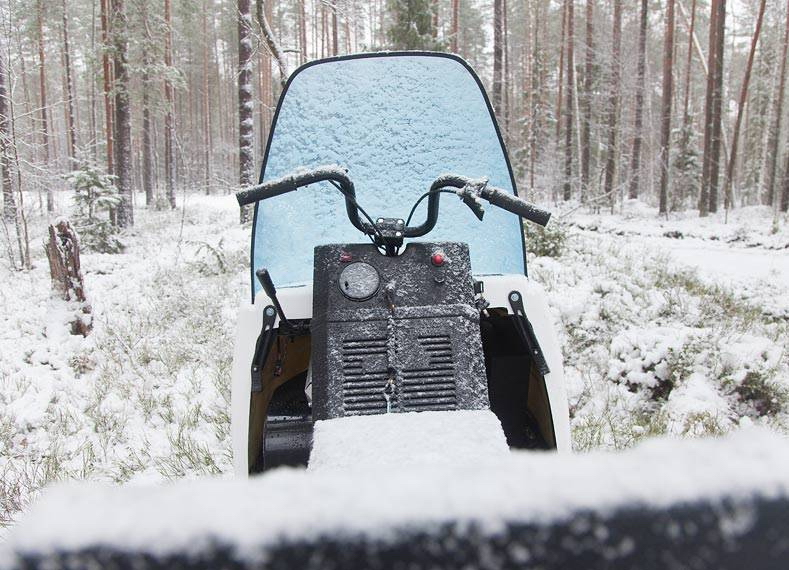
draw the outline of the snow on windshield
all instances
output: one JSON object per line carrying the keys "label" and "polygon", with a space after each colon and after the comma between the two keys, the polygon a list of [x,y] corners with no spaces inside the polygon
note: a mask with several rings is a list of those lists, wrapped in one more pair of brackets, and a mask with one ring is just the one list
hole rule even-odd
{"label": "snow on windshield", "polygon": [[[482,93],[473,76],[461,63],[449,57],[415,56],[370,57],[329,62],[305,68],[295,76],[284,97],[274,130],[263,180],[272,180],[295,170],[330,164],[346,166],[355,185],[359,204],[373,217],[407,217],[413,203],[439,175],[449,172],[490,179],[490,184],[513,191],[505,156]],[[313,247],[324,244],[367,241],[347,220],[341,194],[324,182],[260,203],[256,225],[253,259],[255,269],[266,265],[278,285],[305,283],[312,280]],[[477,274],[523,272],[522,244],[518,217],[490,207],[482,223],[454,196],[443,195],[438,226],[424,240],[464,241],[470,244],[473,270]],[[424,202],[411,224],[423,222],[426,211]]]}

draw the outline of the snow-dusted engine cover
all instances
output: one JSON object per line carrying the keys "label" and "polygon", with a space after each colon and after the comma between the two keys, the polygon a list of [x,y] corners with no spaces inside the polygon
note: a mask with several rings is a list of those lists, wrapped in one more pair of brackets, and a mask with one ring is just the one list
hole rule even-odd
{"label": "snow-dusted engine cover", "polygon": [[[468,409],[487,409],[489,404],[479,321],[479,310],[474,307],[474,292],[467,244],[447,243],[410,243],[400,256],[385,257],[371,244],[326,245],[316,248],[312,324],[313,418],[319,420],[349,415],[378,414],[387,412]],[[430,261],[435,254],[441,254],[443,261],[439,267]]]}

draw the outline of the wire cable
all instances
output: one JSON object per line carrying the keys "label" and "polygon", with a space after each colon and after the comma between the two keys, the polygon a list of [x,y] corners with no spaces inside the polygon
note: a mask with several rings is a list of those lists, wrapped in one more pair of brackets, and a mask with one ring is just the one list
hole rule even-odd
{"label": "wire cable", "polygon": [[435,193],[447,193],[456,194],[456,192],[452,190],[448,190],[444,188],[437,188],[439,189],[430,190],[421,195],[415,203],[412,208],[406,221],[405,226],[408,227],[415,212],[420,203],[427,197]]}

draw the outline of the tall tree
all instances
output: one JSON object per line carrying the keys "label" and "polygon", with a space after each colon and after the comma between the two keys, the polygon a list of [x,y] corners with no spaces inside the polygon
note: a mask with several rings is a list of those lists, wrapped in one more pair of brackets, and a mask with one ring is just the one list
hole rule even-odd
{"label": "tall tree", "polygon": [[728,210],[732,205],[732,189],[734,173],[737,157],[739,137],[744,108],[746,103],[752,68],[756,49],[760,36],[765,8],[766,0],[760,0],[759,9],[750,48],[744,78],[741,87],[737,116],[736,117],[731,150],[726,171],[724,187],[724,199],[725,209]]}
{"label": "tall tree", "polygon": [[[42,0],[37,0],[36,13],[37,11],[37,36],[38,58],[39,81],[40,113],[42,140],[42,145],[44,153],[44,165],[47,166],[50,161],[49,131],[47,114],[48,110],[46,93],[45,44],[43,28],[43,13]],[[54,198],[51,184],[47,184],[46,198],[47,204],[47,212],[54,212]]]}
{"label": "tall tree", "polygon": [[307,61],[307,36],[306,29],[307,31],[306,14],[306,0],[299,0],[298,5],[298,20],[299,42],[300,63],[302,64]]}
{"label": "tall tree", "polygon": [[645,77],[646,36],[648,25],[648,0],[641,0],[640,20],[638,44],[638,56],[636,78],[635,113],[634,135],[631,159],[631,174],[628,197],[632,199],[638,198],[640,189],[641,149],[642,151]]}
{"label": "tall tree", "polygon": [[111,87],[113,82],[112,69],[110,63],[110,55],[111,47],[109,33],[110,35],[109,2],[112,0],[100,0],[100,15],[102,35],[102,55],[103,87],[105,126],[106,154],[107,174],[114,174],[114,143],[113,138],[114,132],[113,119],[114,111],[112,105],[112,98]]}
{"label": "tall tree", "polygon": [[722,133],[723,66],[723,62],[725,42],[725,26],[726,0],[713,0],[711,7],[715,11],[710,23],[713,31],[709,34],[714,42],[711,46],[710,52],[709,79],[708,84],[710,108],[709,117],[709,144],[705,144],[705,154],[709,155],[705,162],[707,166],[707,194],[708,198],[707,211],[713,213],[717,211],[720,168]]}
{"label": "tall tree", "polygon": [[[238,0],[237,4],[238,18],[237,26],[238,32],[238,104],[239,160],[239,185],[243,188],[252,184],[254,175],[253,150],[254,145],[252,87],[252,47],[251,36],[252,22],[250,0]],[[239,220],[243,223],[249,220],[248,208],[242,207]]]}
{"label": "tall tree", "polygon": [[502,99],[503,71],[503,55],[504,51],[503,44],[503,0],[494,0],[493,5],[493,68],[492,91],[492,105],[499,121],[503,118]]}
{"label": "tall tree", "polygon": [[331,0],[331,17],[332,39],[331,55],[336,57],[339,53],[339,45],[338,22],[337,4],[337,0]]}
{"label": "tall tree", "polygon": [[609,196],[609,202],[613,213],[615,201],[614,182],[616,174],[617,154],[617,140],[620,106],[621,76],[621,35],[622,13],[622,0],[614,0],[612,42],[611,79],[611,87],[609,91],[608,99],[606,159],[604,186],[604,193]]}
{"label": "tall tree", "polygon": [[[682,115],[678,149],[674,162],[674,178],[672,182],[672,194],[675,204],[684,204],[689,196],[694,194],[698,182],[697,171],[697,160],[698,154],[695,142],[695,132],[691,123],[690,110],[690,94],[692,90],[691,82],[693,63],[693,53],[695,34],[697,0],[692,0],[690,19],[687,29],[687,49],[684,69]],[[680,0],[678,4],[681,11],[684,9]]]}
{"label": "tall tree", "polygon": [[12,155],[10,125],[10,99],[7,87],[7,73],[4,60],[4,55],[0,51],[0,181],[2,185],[3,199],[3,218],[6,223],[13,223],[16,219],[16,204],[13,191],[11,172]]}
{"label": "tall tree", "polygon": [[128,34],[128,22],[124,4],[124,0],[111,0],[112,14],[113,60],[115,82],[113,86],[115,118],[114,122],[115,128],[114,163],[120,197],[120,201],[117,211],[117,222],[120,227],[129,227],[134,224],[132,190],[132,162],[131,131],[128,64],[127,60]]}
{"label": "tall tree", "polygon": [[153,61],[150,53],[152,48],[153,39],[150,32],[150,25],[148,15],[148,0],[141,0],[141,16],[143,28],[142,57],[142,131],[141,135],[142,141],[142,184],[146,200],[146,206],[153,206],[155,202],[153,182],[153,155],[150,92],[151,94],[151,83],[150,74]]}
{"label": "tall tree", "polygon": [[666,25],[664,49],[661,118],[660,180],[659,201],[659,213],[665,215],[668,211],[668,186],[670,170],[671,115],[672,111],[673,85],[673,67],[675,16],[675,0],[668,0],[667,5]]}
{"label": "tall tree", "polygon": [[441,48],[440,41],[433,37],[432,30],[433,29],[431,0],[387,0],[387,4],[391,18],[391,23],[387,31],[387,35],[392,49],[411,50],[433,50]]}
{"label": "tall tree", "polygon": [[459,16],[460,0],[451,0],[451,21],[450,44],[450,51],[453,53],[458,53]]}
{"label": "tall tree", "polygon": [[203,38],[202,61],[202,84],[203,122],[202,126],[203,132],[203,165],[205,193],[209,196],[211,189],[211,139],[212,141],[211,100],[209,82],[209,57],[208,12],[207,0],[203,0],[202,5],[202,28]]}
{"label": "tall tree", "polygon": [[171,0],[164,0],[164,19],[165,23],[164,52],[165,75],[164,80],[165,108],[164,134],[165,152],[165,184],[167,201],[172,209],[176,208],[175,187],[175,157],[174,148],[175,142],[174,111],[174,88],[171,75],[174,71],[172,56],[172,19]]}
{"label": "tall tree", "polygon": [[779,140],[783,115],[783,103],[785,91],[787,60],[787,51],[789,47],[789,0],[787,0],[785,22],[785,27],[779,64],[779,79],[774,98],[773,111],[768,132],[764,185],[767,204],[773,204],[775,194],[777,165],[779,161]]}
{"label": "tall tree", "polygon": [[68,147],[69,157],[73,162],[76,157],[77,147],[77,138],[74,109],[74,92],[73,75],[71,66],[70,45],[69,41],[67,5],[66,0],[62,0],[62,34],[63,44],[62,48],[63,64],[63,68],[65,76],[64,86],[65,90],[64,98],[66,102],[65,110],[68,139]]}
{"label": "tall tree", "polygon": [[783,176],[782,190],[781,195],[779,207],[780,211],[786,213],[789,209],[789,152],[786,154],[784,171]]}
{"label": "tall tree", "polygon": [[581,101],[582,105],[580,110],[582,115],[581,144],[580,154],[581,158],[581,200],[585,200],[589,192],[589,187],[591,152],[592,103],[595,73],[594,66],[594,0],[586,0],[586,27],[585,50],[584,85],[584,94]]}
{"label": "tall tree", "polygon": [[565,0],[567,19],[566,25],[567,29],[566,38],[566,83],[565,124],[564,169],[563,198],[566,202],[572,198],[572,177],[573,171],[572,167],[573,157],[572,141],[573,137],[573,124],[574,86],[575,82],[574,71],[574,0]]}

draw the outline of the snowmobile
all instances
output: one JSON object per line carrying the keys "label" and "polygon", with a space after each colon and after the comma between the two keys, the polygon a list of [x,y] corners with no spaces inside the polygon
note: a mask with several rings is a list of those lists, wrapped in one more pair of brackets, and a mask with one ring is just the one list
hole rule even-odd
{"label": "snowmobile", "polygon": [[510,448],[570,450],[569,418],[560,351],[543,291],[527,278],[523,219],[545,226],[551,215],[519,198],[512,169],[491,105],[478,77],[462,59],[447,54],[385,53],[334,58],[304,65],[291,77],[276,108],[258,185],[237,193],[240,206],[255,205],[251,251],[252,304],[240,307],[231,391],[235,474],[245,476],[283,465],[306,465],[309,460],[314,422],[344,416],[438,410],[491,409],[499,419]]}

